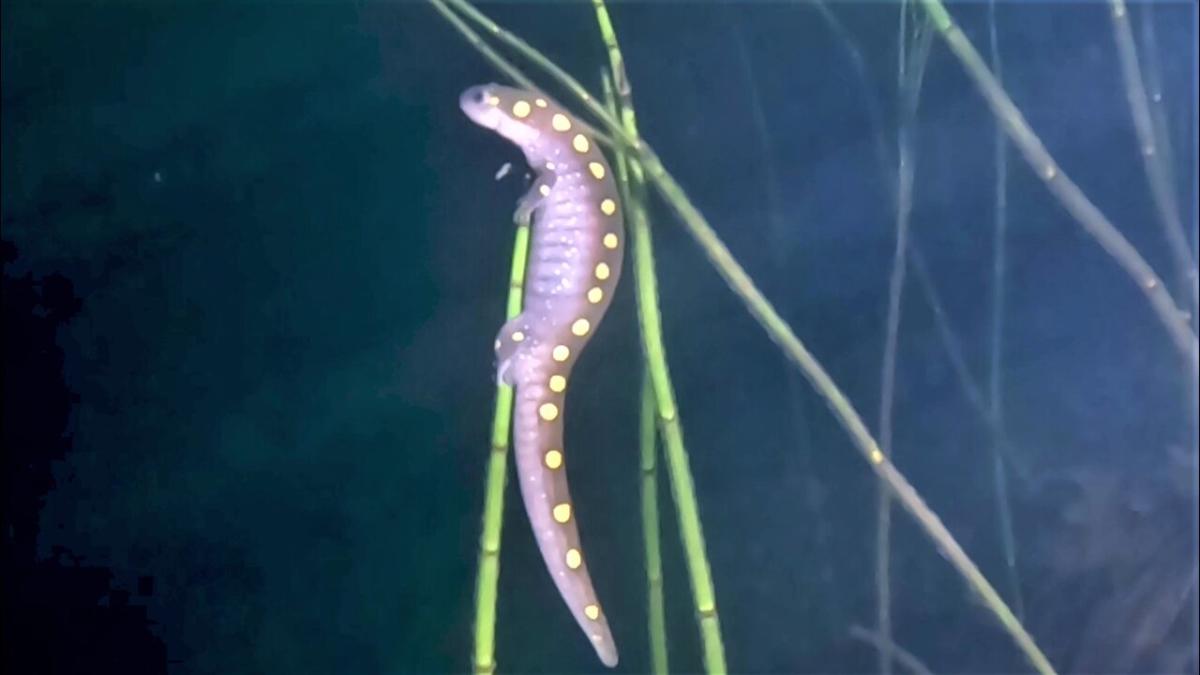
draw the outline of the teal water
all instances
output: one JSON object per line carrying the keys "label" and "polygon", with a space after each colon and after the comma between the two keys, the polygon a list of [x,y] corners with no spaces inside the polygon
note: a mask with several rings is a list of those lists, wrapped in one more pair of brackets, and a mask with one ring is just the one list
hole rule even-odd
{"label": "teal water", "polygon": [[[74,564],[112,571],[111,592],[85,604],[142,606],[173,673],[341,673],[466,672],[469,668],[476,547],[493,392],[491,342],[502,320],[514,201],[525,188],[520,154],[471,124],[456,107],[460,90],[498,77],[425,3],[39,3],[16,0],[3,4],[3,231],[18,253],[5,278],[62,276],[70,285],[43,288],[43,316],[64,362],[5,388],[5,409],[62,378],[68,448],[36,465],[55,482],[32,495],[31,555],[69,571]],[[1030,630],[1062,671],[1195,669],[1194,522],[1187,515],[1195,483],[1195,437],[1177,357],[1137,290],[1012,155],[1004,387],[1007,428],[1025,473],[1013,478],[1014,525]],[[892,233],[889,171],[880,166],[878,139],[894,144],[896,9],[878,4],[834,4],[864,66],[812,8],[783,3],[618,3],[614,8],[645,134],[732,250],[875,429]],[[737,672],[869,672],[877,657],[847,631],[873,624],[874,480],[822,403],[795,375],[664,208],[654,211],[666,339],[706,531],[730,667]],[[1170,264],[1140,167],[1103,5],[1002,6],[999,31],[1011,94],[1065,168],[1168,280]],[[623,654],[620,671],[647,672],[636,436],[640,357],[631,275],[575,374],[567,416],[571,480],[593,574]],[[972,375],[985,383],[989,350],[993,125],[986,107],[944,45],[934,42],[917,120],[914,232]],[[925,295],[913,280],[904,305],[895,420],[897,463],[1003,593],[1008,593],[995,513],[988,432],[959,385]],[[897,514],[893,571],[895,639],[939,672],[1016,672],[1026,663],[917,529]],[[502,672],[600,671],[547,577],[515,495],[509,493],[500,586],[498,657]],[[1166,3],[1153,8],[1180,195],[1195,195],[1195,33],[1190,5]],[[579,75],[594,91],[604,58],[588,4],[487,3],[484,9]],[[682,556],[670,508],[663,515],[672,670],[701,669]],[[1184,596],[1178,616],[1147,646],[1119,627],[1160,612],[1171,593]],[[29,580],[30,615],[76,616],[67,601]],[[952,6],[973,41],[987,43],[984,5]],[[68,321],[44,308],[65,294],[79,299]],[[82,646],[50,631],[51,644]]]}

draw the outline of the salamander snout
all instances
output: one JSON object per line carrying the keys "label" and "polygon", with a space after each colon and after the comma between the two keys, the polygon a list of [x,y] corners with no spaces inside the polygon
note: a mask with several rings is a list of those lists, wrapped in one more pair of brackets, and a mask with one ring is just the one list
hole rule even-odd
{"label": "salamander snout", "polygon": [[486,85],[476,85],[465,90],[460,97],[460,106],[465,109],[468,105],[473,106],[477,106],[484,105],[487,99]]}
{"label": "salamander snout", "polygon": [[460,96],[460,107],[466,115],[476,123],[487,128],[496,129],[501,121],[502,114],[498,107],[499,99],[493,91],[491,85],[476,85],[465,90]]}

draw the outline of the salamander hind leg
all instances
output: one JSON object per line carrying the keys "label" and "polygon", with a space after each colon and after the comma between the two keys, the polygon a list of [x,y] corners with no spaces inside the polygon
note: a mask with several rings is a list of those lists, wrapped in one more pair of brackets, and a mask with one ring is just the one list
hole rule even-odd
{"label": "salamander hind leg", "polygon": [[516,371],[524,352],[523,348],[529,337],[529,329],[523,314],[515,317],[504,324],[498,332],[495,342],[495,364],[498,383],[513,386],[517,381]]}

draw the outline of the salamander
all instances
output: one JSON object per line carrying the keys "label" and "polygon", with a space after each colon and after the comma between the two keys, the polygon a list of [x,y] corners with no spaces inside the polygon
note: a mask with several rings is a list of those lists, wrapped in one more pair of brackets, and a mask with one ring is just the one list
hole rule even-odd
{"label": "salamander", "polygon": [[460,108],[477,124],[494,131],[519,147],[536,175],[528,192],[518,202],[513,220],[532,225],[522,313],[503,325],[495,341],[497,380],[516,388],[513,427],[516,464],[526,512],[547,568],[568,608],[606,666],[616,666],[619,655],[592,583],[582,551],[574,506],[568,488],[563,440],[564,403],[572,368],[608,309],[621,272],[625,236],[618,192],[610,167],[587,126],[543,94],[493,84],[470,87],[460,96]]}

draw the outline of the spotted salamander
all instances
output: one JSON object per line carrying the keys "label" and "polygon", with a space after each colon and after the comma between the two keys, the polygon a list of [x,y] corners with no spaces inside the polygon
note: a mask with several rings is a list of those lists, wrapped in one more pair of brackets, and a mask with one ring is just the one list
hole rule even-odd
{"label": "spotted salamander", "polygon": [[495,341],[498,380],[516,388],[513,429],[516,464],[526,511],[547,568],[564,600],[604,665],[615,667],[619,655],[585,563],[566,476],[563,437],[564,401],[572,367],[606,313],[621,272],[625,237],[618,193],[609,164],[586,127],[545,95],[489,83],[467,89],[460,97],[460,108],[477,124],[492,130],[519,146],[536,175],[531,188],[519,201],[513,218],[519,223],[533,222],[522,313],[503,325]]}

